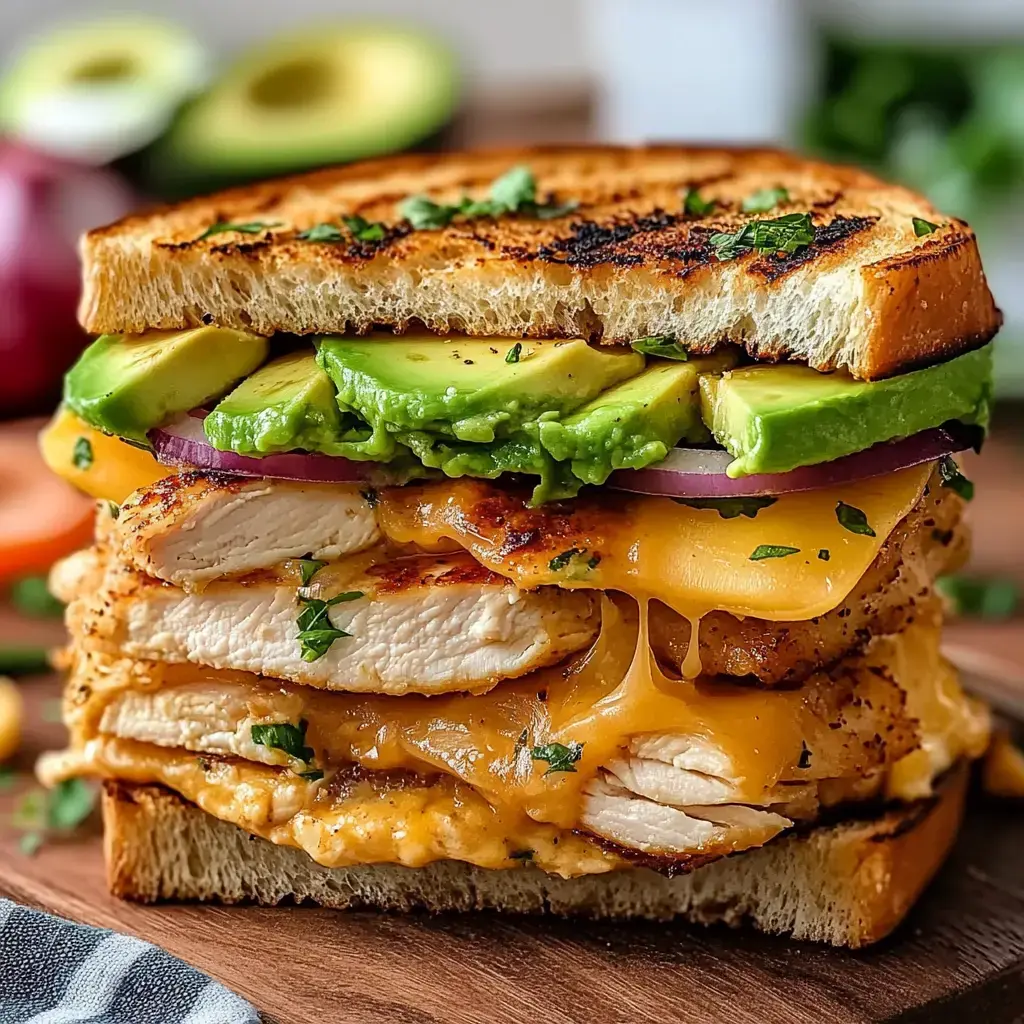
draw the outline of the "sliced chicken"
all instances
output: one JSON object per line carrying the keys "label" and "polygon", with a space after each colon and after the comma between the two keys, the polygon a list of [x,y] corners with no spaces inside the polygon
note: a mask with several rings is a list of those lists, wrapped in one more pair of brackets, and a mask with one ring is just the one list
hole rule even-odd
{"label": "sliced chicken", "polygon": [[119,516],[106,524],[105,539],[111,550],[142,573],[188,588],[221,576],[243,574],[308,554],[319,559],[334,559],[369,549],[381,540],[368,491],[356,484],[333,485],[244,478],[193,471],[167,477],[148,488],[136,492],[121,507]]}
{"label": "sliced chicken", "polygon": [[628,849],[659,857],[685,858],[694,867],[694,861],[703,861],[765,844],[794,823],[790,820],[773,812],[741,805],[711,806],[676,806],[637,796],[612,777],[603,773],[587,785],[581,824],[589,831]]}
{"label": "sliced chicken", "polygon": [[[88,590],[69,606],[68,619],[72,634],[86,647],[114,649],[129,657],[196,664],[243,671],[329,689],[392,694],[479,690],[557,662],[590,644],[600,624],[597,596],[547,588],[525,593],[464,554],[448,556],[417,556],[376,564],[362,556],[324,572],[308,590],[275,573],[212,583],[200,592],[187,593],[132,570],[110,565],[99,593]],[[347,598],[324,609],[315,627],[320,631],[305,647],[299,641],[299,615],[315,607],[306,599],[331,599],[343,593]]]}

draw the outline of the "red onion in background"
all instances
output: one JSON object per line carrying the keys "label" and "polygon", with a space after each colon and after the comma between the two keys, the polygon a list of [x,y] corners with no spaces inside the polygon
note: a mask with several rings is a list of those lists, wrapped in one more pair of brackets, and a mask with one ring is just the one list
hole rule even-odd
{"label": "red onion in background", "polygon": [[61,378],[87,341],[75,317],[81,280],[76,243],[82,231],[113,221],[138,205],[135,196],[115,173],[64,161],[10,141],[0,142],[0,418],[47,410],[59,395]]}

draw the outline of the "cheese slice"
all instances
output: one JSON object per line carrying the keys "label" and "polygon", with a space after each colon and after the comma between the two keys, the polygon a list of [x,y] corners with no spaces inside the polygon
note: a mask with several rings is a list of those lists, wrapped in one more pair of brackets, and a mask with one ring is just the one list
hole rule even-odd
{"label": "cheese slice", "polygon": [[[40,446],[43,457],[49,469],[92,497],[120,504],[134,491],[149,486],[173,472],[159,463],[151,453],[129,444],[114,436],[105,434],[88,425],[67,408],[61,407],[40,435]],[[83,439],[90,444],[92,461],[77,466],[74,454],[76,444]]]}
{"label": "cheese slice", "polygon": [[[776,621],[805,620],[832,610],[851,592],[897,524],[920,499],[933,468],[929,463],[876,478],[783,496],[754,516],[725,519],[712,509],[696,509],[668,498],[630,497],[609,492],[581,498],[557,514],[526,509],[522,502],[499,501],[494,492],[469,481],[441,481],[380,492],[377,516],[383,533],[392,540],[434,550],[454,541],[470,551],[480,562],[526,589],[544,585],[622,591],[641,601],[657,599],[693,621],[713,610]],[[861,511],[871,532],[852,532],[840,522],[837,511],[844,504]],[[763,546],[798,549],[782,557],[752,558]],[[564,548],[561,556],[552,548],[551,533]]]}

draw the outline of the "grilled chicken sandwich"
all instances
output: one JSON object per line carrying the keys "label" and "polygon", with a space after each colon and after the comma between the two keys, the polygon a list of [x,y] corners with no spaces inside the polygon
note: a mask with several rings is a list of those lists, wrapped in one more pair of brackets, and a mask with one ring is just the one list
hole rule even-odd
{"label": "grilled chicken sandwich", "polygon": [[981,442],[990,410],[991,340],[999,325],[971,231],[912,193],[859,172],[763,150],[573,148],[387,159],[225,193],[124,220],[85,236],[82,325],[97,337],[67,377],[64,402],[42,442],[50,466],[100,499],[94,545],[54,568],[52,587],[68,604],[67,748],[40,763],[43,779],[101,776],[110,888],[129,899],[313,900],[327,906],[532,911],[750,922],[767,930],[857,947],[893,929],[944,858],[961,818],[967,767],[988,745],[989,719],[938,652],[942,611],[932,583],[965,558],[964,506],[973,493],[955,455]]}

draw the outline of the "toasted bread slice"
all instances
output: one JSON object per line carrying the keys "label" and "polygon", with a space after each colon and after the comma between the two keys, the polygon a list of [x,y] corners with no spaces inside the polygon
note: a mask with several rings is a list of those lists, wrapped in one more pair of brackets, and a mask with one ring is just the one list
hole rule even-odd
{"label": "toasted bread slice", "polygon": [[210,815],[161,786],[106,782],[103,799],[108,882],[115,896],[142,901],[185,900],[273,903],[310,900],[335,909],[368,906],[391,910],[427,909],[433,911],[493,909],[509,912],[547,912],[597,917],[666,919],[678,916],[698,923],[751,921],[762,930],[856,948],[885,937],[899,922],[936,871],[953,843],[962,816],[967,774],[963,764],[946,777],[936,798],[888,811],[879,817],[816,828],[672,877],[642,866],[569,880],[529,867],[492,871],[450,860],[415,868],[384,864],[328,869],[293,848],[272,845]]}
{"label": "toasted bread slice", "polygon": [[[943,215],[917,195],[861,172],[768,150],[671,148],[568,147],[389,158],[238,189],[130,217],[84,236],[84,287],[79,318],[88,332],[138,332],[215,323],[263,333],[364,332],[377,325],[404,331],[411,326],[482,336],[581,336],[610,343],[667,333],[703,353],[731,341],[763,360],[794,359],[823,371],[846,367],[858,378],[875,379],[952,357],[992,338],[1001,320],[985,282],[974,234],[964,222]],[[539,199],[578,200],[578,209],[552,221],[517,215],[459,221],[441,230],[413,230],[397,211],[402,198],[422,192],[445,202],[486,197],[490,183],[515,164],[528,164],[537,178]],[[813,244],[789,256],[751,253],[721,262],[709,240],[714,232],[733,232],[748,221],[811,211],[817,234]],[[387,226],[381,241],[316,243],[297,238],[303,230],[353,213]],[[766,213],[742,213],[742,200],[757,191],[782,185],[789,197]],[[691,217],[684,212],[683,195],[689,187],[716,205],[709,214]],[[213,224],[250,224],[250,233],[222,232],[200,238]],[[918,237],[914,217],[939,226]]]}

